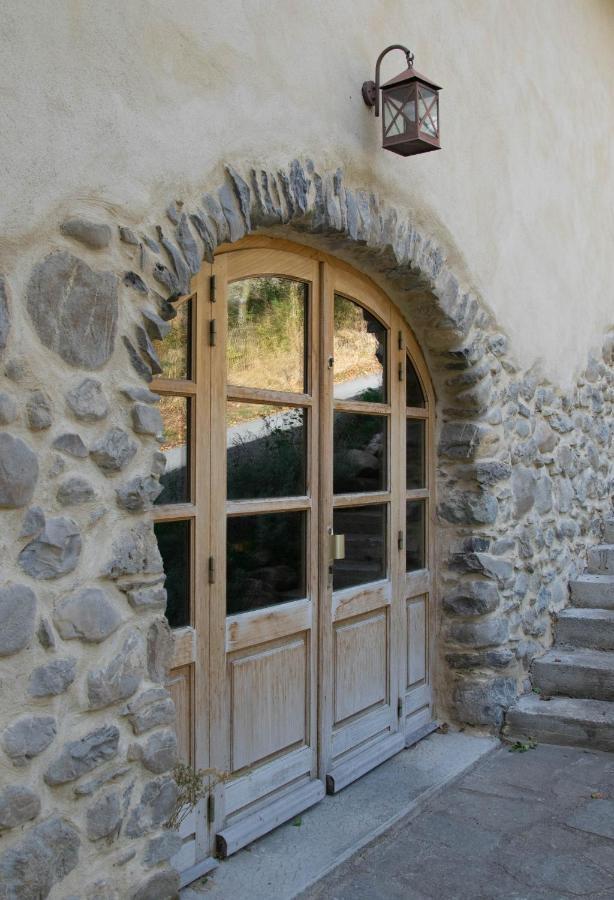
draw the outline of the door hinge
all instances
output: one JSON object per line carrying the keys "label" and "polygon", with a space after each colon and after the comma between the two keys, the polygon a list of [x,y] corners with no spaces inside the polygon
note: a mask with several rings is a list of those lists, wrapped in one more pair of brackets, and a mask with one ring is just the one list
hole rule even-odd
{"label": "door hinge", "polygon": [[401,551],[404,549],[404,534],[402,530],[401,529],[398,533],[398,550]]}
{"label": "door hinge", "polygon": [[211,274],[210,279],[210,283],[209,298],[212,303],[216,302],[216,276]]}
{"label": "door hinge", "polygon": [[403,350],[404,344],[403,339],[403,335],[402,331],[399,330],[398,335],[398,348],[399,350]]}
{"label": "door hinge", "polygon": [[403,697],[399,696],[397,704],[398,715],[399,719],[403,717],[403,710],[404,704]]}
{"label": "door hinge", "polygon": [[214,822],[215,818],[215,796],[212,792],[208,795],[207,806],[207,814],[208,822],[210,823]]}
{"label": "door hinge", "polygon": [[216,339],[217,335],[216,320],[211,318],[209,325],[209,342],[210,346],[216,346]]}
{"label": "door hinge", "polygon": [[216,578],[216,573],[215,558],[212,556],[210,556],[208,562],[208,580],[209,584],[215,584]]}
{"label": "door hinge", "polygon": [[401,383],[404,379],[404,369],[403,362],[399,362],[398,373],[398,378]]}

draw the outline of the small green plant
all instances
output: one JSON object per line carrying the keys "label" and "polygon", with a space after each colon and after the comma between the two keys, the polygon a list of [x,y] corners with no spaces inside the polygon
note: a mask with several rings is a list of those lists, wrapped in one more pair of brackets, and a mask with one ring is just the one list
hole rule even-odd
{"label": "small green plant", "polygon": [[302,824],[302,818],[301,816],[297,816],[292,820],[292,825],[296,827],[300,827]]}
{"label": "small green plant", "polygon": [[533,687],[532,690],[532,692],[538,695],[541,694],[541,689],[538,687]]}
{"label": "small green plant", "polygon": [[516,752],[523,753],[537,748],[538,744],[533,738],[529,737],[527,742],[517,741],[509,748],[509,752]]}
{"label": "small green plant", "polygon": [[228,781],[230,777],[229,773],[220,771],[214,768],[196,770],[186,763],[178,763],[173,770],[173,777],[178,787],[178,794],[175,806],[165,825],[168,830],[177,830],[181,824],[199,802],[207,797],[216,784]]}

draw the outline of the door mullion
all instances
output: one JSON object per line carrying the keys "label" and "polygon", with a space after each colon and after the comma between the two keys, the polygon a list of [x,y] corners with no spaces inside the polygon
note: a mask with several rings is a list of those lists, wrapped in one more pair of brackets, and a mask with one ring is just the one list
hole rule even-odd
{"label": "door mullion", "polygon": [[[229,771],[229,716],[226,677],[226,615],[225,594],[226,572],[226,387],[226,276],[227,258],[219,255],[212,266],[212,273],[216,278],[216,302],[208,304],[206,327],[203,331],[203,342],[208,344],[207,336],[210,320],[216,319],[216,344],[205,349],[210,362],[209,393],[209,428],[202,433],[201,444],[209,450],[209,476],[207,488],[209,497],[208,522],[210,553],[202,552],[201,565],[208,568],[208,556],[212,557],[215,565],[215,580],[208,588],[209,594],[207,631],[209,643],[209,692],[208,703],[210,723],[209,740],[209,766],[220,772]],[[214,819],[208,823],[210,846],[214,849],[215,835],[224,821],[224,787],[218,784],[211,792],[216,802],[209,807],[215,811]]]}
{"label": "door mullion", "polygon": [[318,457],[321,462],[319,477],[319,618],[318,690],[319,702],[319,776],[324,781],[330,765],[333,692],[332,573],[329,537],[333,521],[332,510],[333,468],[331,463],[333,454],[333,334],[334,292],[333,273],[328,262],[321,262],[320,267],[320,291],[319,314],[320,341],[319,352],[320,389],[319,417],[320,415]]}

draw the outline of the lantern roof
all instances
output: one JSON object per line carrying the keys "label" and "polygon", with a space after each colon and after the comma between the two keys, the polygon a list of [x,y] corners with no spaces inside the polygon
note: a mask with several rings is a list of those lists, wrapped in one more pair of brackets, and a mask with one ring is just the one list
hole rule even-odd
{"label": "lantern roof", "polygon": [[391,87],[391,86],[409,83],[416,81],[423,83],[437,91],[441,90],[441,87],[428,78],[419,73],[415,68],[411,67],[391,79],[381,86],[383,88]]}

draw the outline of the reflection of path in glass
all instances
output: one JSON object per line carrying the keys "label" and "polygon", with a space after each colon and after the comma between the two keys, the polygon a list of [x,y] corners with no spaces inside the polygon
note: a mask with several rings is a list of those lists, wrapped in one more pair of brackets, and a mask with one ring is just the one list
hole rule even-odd
{"label": "reflection of path in glass", "polygon": [[346,382],[335,382],[334,389],[334,395],[335,399],[344,400],[361,400],[363,395],[368,391],[381,388],[382,380],[382,375],[379,371],[376,375],[368,375],[353,379]]}

